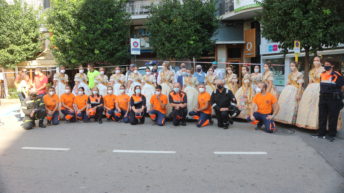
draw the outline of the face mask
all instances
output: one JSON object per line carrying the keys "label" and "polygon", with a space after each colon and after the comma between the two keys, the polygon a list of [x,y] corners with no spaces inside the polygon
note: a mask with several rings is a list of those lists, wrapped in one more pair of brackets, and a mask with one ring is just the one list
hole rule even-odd
{"label": "face mask", "polygon": [[264,67],[264,70],[267,71],[270,69],[268,67]]}
{"label": "face mask", "polygon": [[64,73],[65,73],[65,70],[62,70],[59,72]]}
{"label": "face mask", "polygon": [[84,70],[79,70],[79,73],[84,73]]}
{"label": "face mask", "polygon": [[155,95],[160,95],[161,92],[159,91],[154,92],[157,94]]}
{"label": "face mask", "polygon": [[217,69],[217,66],[213,66],[214,69]]}
{"label": "face mask", "polygon": [[82,91],[78,91],[78,95],[83,95],[85,93]]}
{"label": "face mask", "polygon": [[232,70],[227,70],[228,75],[229,74],[232,74]]}
{"label": "face mask", "polygon": [[115,73],[118,74],[120,73],[120,70],[116,70]]}
{"label": "face mask", "polygon": [[55,92],[54,91],[50,91],[49,94],[50,95],[54,95]]}
{"label": "face mask", "polygon": [[261,93],[261,89],[258,87],[255,89],[256,93]]}
{"label": "face mask", "polygon": [[140,94],[141,93],[141,89],[137,89],[135,90],[136,94]]}
{"label": "face mask", "polygon": [[182,72],[182,74],[181,72],[182,76],[187,76],[188,73],[186,72]]}
{"label": "face mask", "polygon": [[87,68],[88,71],[91,71],[91,68]]}
{"label": "face mask", "polygon": [[106,73],[104,71],[100,71],[100,74],[104,75]]}
{"label": "face mask", "polygon": [[213,74],[213,71],[208,71],[209,74]]}
{"label": "face mask", "polygon": [[35,72],[35,75],[39,75],[39,72]]}
{"label": "face mask", "polygon": [[123,89],[118,90],[121,92],[119,93],[124,93],[125,90]]}
{"label": "face mask", "polygon": [[332,68],[332,66],[324,66],[324,68],[326,71],[330,71]]}
{"label": "face mask", "polygon": [[254,69],[255,74],[256,73],[259,73],[259,69]]}
{"label": "face mask", "polygon": [[70,93],[71,91],[68,89],[65,90],[66,93]]}
{"label": "face mask", "polygon": [[219,89],[222,89],[223,87],[223,85],[217,85],[218,90]]}
{"label": "face mask", "polygon": [[134,70],[134,73],[138,73],[138,71],[136,70]]}
{"label": "face mask", "polygon": [[178,87],[173,89],[175,92],[179,92],[180,89]]}
{"label": "face mask", "polygon": [[95,95],[98,94],[98,91],[93,91],[94,96]]}
{"label": "face mask", "polygon": [[152,73],[150,72],[146,72],[146,75],[150,75]]}
{"label": "face mask", "polygon": [[201,72],[201,69],[198,69],[195,71],[200,72]]}
{"label": "face mask", "polygon": [[290,67],[291,71],[293,71],[297,68],[294,67]]}
{"label": "face mask", "polygon": [[312,63],[316,66],[320,66],[322,64],[318,61],[315,61]]}
{"label": "face mask", "polygon": [[205,92],[205,88],[199,88],[199,92],[201,93]]}
{"label": "face mask", "polygon": [[108,94],[112,94],[113,92],[113,90],[108,90],[108,92],[107,90]]}

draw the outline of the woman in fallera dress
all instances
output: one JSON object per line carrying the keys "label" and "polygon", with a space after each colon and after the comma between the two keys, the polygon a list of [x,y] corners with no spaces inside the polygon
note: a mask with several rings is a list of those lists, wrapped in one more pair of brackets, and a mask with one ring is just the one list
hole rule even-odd
{"label": "woman in fallera dress", "polygon": [[195,78],[191,72],[191,70],[187,70],[187,75],[184,79],[184,92],[186,93],[187,97],[187,102],[188,100],[187,107],[188,111],[192,111],[193,109],[197,107],[198,99],[198,92],[196,88],[197,81],[196,76]]}
{"label": "woman in fallera dress", "polygon": [[267,90],[267,92],[269,92],[277,98],[278,98],[278,95],[276,90],[273,84],[274,79],[273,74],[273,73],[270,68],[271,68],[269,64],[264,64],[264,72],[262,76],[262,81],[266,83],[268,85]]}
{"label": "woman in fallera dress", "polygon": [[234,73],[233,72],[233,68],[232,66],[228,66],[226,69],[225,84],[225,86],[224,87],[232,91],[232,93],[236,93],[238,89],[238,78],[236,74]]}
{"label": "woman in fallera dress", "polygon": [[68,76],[69,75],[65,74],[65,68],[64,66],[60,66],[59,68],[59,72],[55,73],[54,77],[53,78],[53,82],[56,93],[59,97],[63,94],[65,93],[66,86],[68,83]]}
{"label": "woman in fallera dress", "polygon": [[[150,101],[152,95],[154,94],[155,90],[155,78],[153,74],[151,74],[151,71],[149,67],[146,68],[146,73],[143,77],[143,80],[142,93],[146,98],[147,101]],[[152,105],[147,105],[147,110],[150,110],[151,106]]]}
{"label": "woman in fallera dress", "polygon": [[207,74],[205,78],[206,92],[207,92],[211,95],[214,90],[215,92],[216,88],[215,84],[216,76],[214,72],[214,69],[213,68],[209,68]]}
{"label": "woman in fallera dress", "polygon": [[297,115],[296,126],[312,130],[317,130],[318,128],[318,123],[319,109],[318,109],[320,89],[320,76],[324,69],[321,65],[320,57],[316,56],[315,58],[314,56],[313,63],[314,67],[309,71],[309,83],[304,92],[301,99],[299,106]]}
{"label": "woman in fallera dress", "polygon": [[106,74],[105,76],[105,68],[102,67],[99,69],[100,73],[95,79],[95,84],[99,91],[99,93],[102,97],[103,96],[107,95],[108,77]]}
{"label": "woman in fallera dress", "polygon": [[298,105],[302,95],[303,88],[302,86],[304,82],[303,74],[302,73],[298,71],[297,66],[295,62],[291,62],[290,64],[290,68],[291,72],[288,76],[288,81],[286,86],[282,91],[278,100],[278,103],[280,107],[280,109],[278,113],[274,119],[277,122],[281,122],[281,123],[294,125],[296,121],[296,118],[298,109]]}
{"label": "woman in fallera dress", "polygon": [[138,71],[136,66],[135,65],[134,70],[132,73],[131,72],[128,78],[128,91],[127,91],[130,96],[134,94],[134,87],[137,86],[141,86],[142,82],[142,76]]}
{"label": "woman in fallera dress", "polygon": [[254,97],[254,93],[252,87],[251,76],[249,72],[249,68],[247,66],[243,66],[242,69],[242,83],[241,81],[242,86],[239,89],[235,94],[236,99],[237,101],[238,107],[241,111],[240,116],[239,114],[238,118],[245,119],[250,115],[250,111],[253,95]]}
{"label": "woman in fallera dress", "polygon": [[257,88],[257,84],[262,81],[262,74],[260,72],[260,67],[259,65],[255,65],[254,68],[254,72],[251,74],[252,86],[254,93],[256,88]]}
{"label": "woman in fallera dress", "polygon": [[113,90],[115,95],[119,95],[123,93],[120,92],[120,86],[125,84],[125,75],[121,73],[120,67],[116,67],[115,70],[115,74],[111,75],[110,80],[110,86],[113,86]]}
{"label": "woman in fallera dress", "polygon": [[[168,61],[164,61],[162,65],[163,66],[163,70],[159,73],[157,81],[160,86],[161,84],[161,88],[162,86],[161,94],[163,94],[167,96],[169,96],[170,91],[172,90],[174,78],[174,72],[169,69],[169,65],[170,65]],[[172,109],[170,105],[168,105],[167,108],[167,117],[172,111]]]}
{"label": "woman in fallera dress", "polygon": [[84,72],[84,69],[82,65],[80,65],[79,68],[79,73],[77,73],[74,77],[75,86],[74,86],[73,90],[73,94],[76,95],[78,94],[78,89],[81,87],[85,88],[84,89],[84,94],[89,95],[87,96],[91,95],[91,91],[89,87],[87,82],[88,82],[87,76]]}

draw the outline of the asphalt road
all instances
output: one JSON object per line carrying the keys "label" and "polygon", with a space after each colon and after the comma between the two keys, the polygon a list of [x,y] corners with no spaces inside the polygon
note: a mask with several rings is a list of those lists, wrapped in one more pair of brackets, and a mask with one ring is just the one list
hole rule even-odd
{"label": "asphalt road", "polygon": [[2,113],[7,109],[1,108],[0,113],[0,121],[5,122],[0,128],[0,193],[140,193],[144,192],[161,193],[281,193],[344,193],[344,160],[343,139],[339,139],[332,143],[322,140],[313,140],[308,133],[293,129],[280,127],[279,131],[274,134],[267,134],[261,131],[255,131],[253,125],[237,122],[229,129],[225,130],[212,126],[201,128],[195,127],[194,123],[190,123],[186,126],[175,127],[168,123],[166,127],[153,126],[149,119],[145,125],[133,126],[121,123],[105,122],[101,125],[97,123],[85,123],[65,124],[43,128],[39,128],[29,131],[24,131],[18,127],[19,123],[11,113]]}

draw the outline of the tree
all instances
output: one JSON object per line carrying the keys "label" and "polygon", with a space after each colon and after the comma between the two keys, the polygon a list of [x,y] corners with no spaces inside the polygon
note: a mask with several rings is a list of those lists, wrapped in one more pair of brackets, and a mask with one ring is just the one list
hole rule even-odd
{"label": "tree", "polygon": [[20,3],[20,1],[16,1],[12,4],[8,4],[5,0],[0,0],[0,66],[5,67],[12,67],[21,62],[35,58],[39,52],[41,44],[39,30],[39,25],[36,16],[35,12],[25,4]]}
{"label": "tree", "polygon": [[165,59],[173,58],[178,59],[197,57],[201,56],[206,51],[212,48],[213,43],[210,39],[217,28],[218,22],[215,12],[216,12],[214,0],[205,1],[197,0],[185,0],[182,2],[179,0],[162,0],[159,4],[150,6],[150,15],[147,24],[147,28],[150,35],[150,43],[153,48],[159,57]]}
{"label": "tree", "polygon": [[59,63],[67,66],[74,67],[80,64],[95,63],[99,63],[104,64],[108,63],[113,64],[118,64],[127,60],[129,56],[128,49],[129,44],[128,42],[130,30],[130,22],[128,13],[125,10],[125,0],[53,0],[52,7],[48,14],[48,21],[50,29],[53,34],[52,41],[52,50]]}
{"label": "tree", "polygon": [[[260,3],[263,9],[262,13],[259,19],[262,25],[262,35],[268,39],[280,43],[280,47],[284,49],[292,49],[294,40],[298,40],[301,41],[301,45],[305,52],[305,75],[308,75],[310,64],[309,56],[311,51],[315,53],[324,46],[331,47],[335,47],[340,43],[344,42],[344,12],[344,1],[328,0],[325,1],[321,0],[264,0]],[[308,76],[305,76],[306,80],[308,84]]]}

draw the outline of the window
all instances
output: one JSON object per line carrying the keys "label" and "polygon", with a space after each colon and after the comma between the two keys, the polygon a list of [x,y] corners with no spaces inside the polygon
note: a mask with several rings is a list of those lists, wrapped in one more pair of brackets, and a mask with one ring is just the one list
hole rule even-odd
{"label": "window", "polygon": [[43,7],[44,9],[49,8],[50,8],[50,0],[43,0]]}

